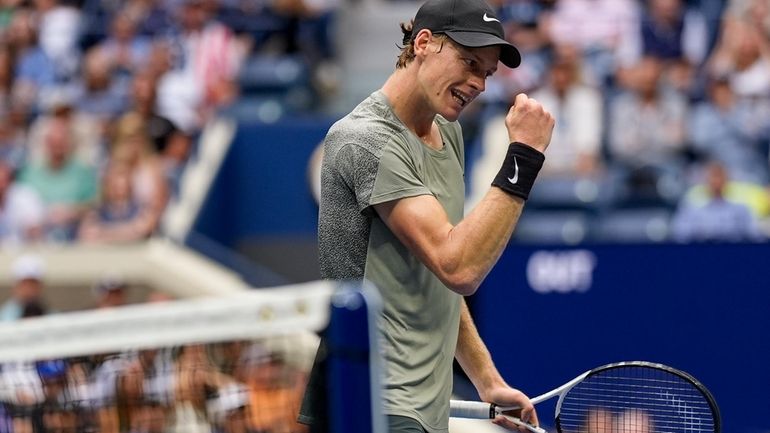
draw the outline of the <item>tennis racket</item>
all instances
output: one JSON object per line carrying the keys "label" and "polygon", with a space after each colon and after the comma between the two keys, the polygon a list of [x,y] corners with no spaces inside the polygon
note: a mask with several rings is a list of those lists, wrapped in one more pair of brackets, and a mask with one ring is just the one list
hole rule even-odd
{"label": "tennis racket", "polygon": [[[665,365],[641,361],[632,361],[609,364],[592,369],[551,391],[531,399],[532,403],[536,404],[558,396],[555,413],[555,426],[559,433],[721,433],[721,423],[718,407],[712,395],[702,384],[689,374]],[[450,417],[462,418],[492,419],[517,407],[500,407],[490,403],[452,400],[450,404]],[[545,433],[543,429],[527,424],[516,418],[508,417],[515,423],[526,427],[534,433]]]}

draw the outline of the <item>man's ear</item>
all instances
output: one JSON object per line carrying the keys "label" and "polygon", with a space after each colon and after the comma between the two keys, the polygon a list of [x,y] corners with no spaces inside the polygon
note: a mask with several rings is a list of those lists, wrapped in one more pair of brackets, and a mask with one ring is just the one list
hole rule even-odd
{"label": "man's ear", "polygon": [[415,56],[419,57],[425,55],[430,45],[432,38],[432,32],[427,29],[421,29],[415,37],[413,41],[413,45]]}

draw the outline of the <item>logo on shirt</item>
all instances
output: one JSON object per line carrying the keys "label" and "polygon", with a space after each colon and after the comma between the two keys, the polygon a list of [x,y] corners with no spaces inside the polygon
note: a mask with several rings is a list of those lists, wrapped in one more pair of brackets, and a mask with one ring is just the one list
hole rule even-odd
{"label": "logo on shirt", "polygon": [[512,178],[508,178],[508,181],[512,184],[516,185],[518,181],[519,169],[517,161],[516,156],[514,156],[514,174]]}
{"label": "logo on shirt", "polygon": [[486,22],[501,22],[497,19],[492,17],[490,17],[485,13],[483,16],[483,20]]}

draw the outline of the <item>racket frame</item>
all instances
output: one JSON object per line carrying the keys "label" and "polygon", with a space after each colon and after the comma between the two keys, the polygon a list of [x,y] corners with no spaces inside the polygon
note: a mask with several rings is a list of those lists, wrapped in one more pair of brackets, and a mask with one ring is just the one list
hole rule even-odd
{"label": "racket frame", "polygon": [[718,406],[713,396],[707,388],[699,381],[690,374],[672,367],[663,364],[644,361],[627,361],[607,364],[590,370],[584,373],[562,386],[554,390],[532,399],[533,404],[549,399],[556,395],[559,395],[555,411],[555,420],[557,431],[561,432],[560,419],[561,406],[563,401],[569,390],[590,377],[610,370],[629,367],[638,367],[664,371],[680,378],[693,385],[704,398],[708,404],[712,412],[714,419],[714,433],[721,433],[721,417]]}
{"label": "racket frame", "polygon": [[[602,365],[587,371],[564,384],[550,391],[535,397],[529,400],[535,405],[559,395],[555,411],[555,421],[557,429],[561,433],[560,412],[562,403],[569,390],[590,377],[609,370],[630,367],[638,367],[664,371],[682,379],[694,386],[707,402],[712,412],[714,419],[714,433],[721,433],[721,417],[719,409],[713,396],[707,388],[690,374],[672,367],[663,364],[644,361],[626,361]],[[519,407],[513,406],[508,407],[498,406],[494,404],[478,402],[452,402],[450,406],[461,405],[466,406],[471,410],[476,407],[484,410],[488,410],[490,419],[504,412],[519,409]],[[477,418],[473,415],[459,415],[457,416]]]}

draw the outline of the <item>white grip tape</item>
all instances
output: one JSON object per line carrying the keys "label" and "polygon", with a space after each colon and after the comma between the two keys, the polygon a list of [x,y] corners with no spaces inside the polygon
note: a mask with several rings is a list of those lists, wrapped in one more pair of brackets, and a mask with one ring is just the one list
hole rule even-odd
{"label": "white grip tape", "polygon": [[452,400],[450,403],[450,417],[461,418],[484,419],[488,419],[493,418],[494,410],[493,405],[489,403],[472,401],[464,401]]}

